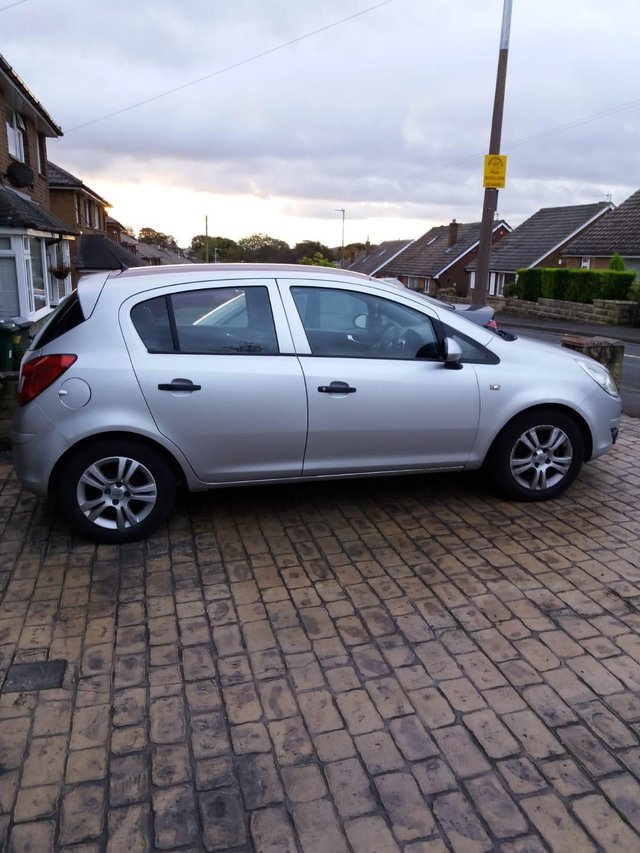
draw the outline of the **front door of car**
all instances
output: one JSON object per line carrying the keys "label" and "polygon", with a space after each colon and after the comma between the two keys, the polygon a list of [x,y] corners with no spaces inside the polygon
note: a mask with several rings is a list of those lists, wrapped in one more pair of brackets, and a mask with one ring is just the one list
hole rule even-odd
{"label": "front door of car", "polygon": [[203,483],[241,482],[301,475],[307,425],[306,389],[301,368],[293,349],[276,283],[244,281],[221,282],[204,287],[180,288],[141,302],[123,305],[121,322],[139,385],[159,431],[179,448]]}
{"label": "front door of car", "polygon": [[429,315],[388,298],[342,288],[318,287],[298,283],[285,296],[290,313],[299,317],[310,352],[300,354],[309,400],[309,430],[303,470],[304,475],[464,467],[477,434],[479,418],[479,394],[476,374],[471,364],[454,371],[444,367],[433,321]]}

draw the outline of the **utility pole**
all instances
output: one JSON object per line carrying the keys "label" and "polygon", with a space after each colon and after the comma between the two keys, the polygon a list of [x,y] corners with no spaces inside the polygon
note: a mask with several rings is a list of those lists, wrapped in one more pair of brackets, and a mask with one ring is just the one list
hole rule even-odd
{"label": "utility pole", "polygon": [[[474,305],[481,305],[485,303],[488,289],[491,248],[495,213],[497,209],[498,188],[488,186],[485,179],[485,187],[483,209],[475,283],[472,300]],[[511,18],[512,0],[504,0],[501,36],[493,111],[490,140],[489,155],[500,156],[500,149],[509,43]]]}
{"label": "utility pole", "polygon": [[209,255],[208,232],[208,214],[205,217],[205,263],[209,263]]}
{"label": "utility pole", "polygon": [[342,215],[342,232],[341,255],[341,262],[340,266],[343,268],[345,266],[344,261],[345,234],[345,214],[346,212],[344,208],[335,209],[336,212],[340,212]]}

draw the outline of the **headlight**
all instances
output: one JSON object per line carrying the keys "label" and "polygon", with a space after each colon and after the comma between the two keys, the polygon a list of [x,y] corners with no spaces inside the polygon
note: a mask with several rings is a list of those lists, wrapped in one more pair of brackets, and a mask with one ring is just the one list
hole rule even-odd
{"label": "headlight", "polygon": [[579,365],[605,392],[614,397],[618,397],[619,395],[616,385],[609,372],[603,365],[593,361],[587,361],[580,359],[575,359]]}

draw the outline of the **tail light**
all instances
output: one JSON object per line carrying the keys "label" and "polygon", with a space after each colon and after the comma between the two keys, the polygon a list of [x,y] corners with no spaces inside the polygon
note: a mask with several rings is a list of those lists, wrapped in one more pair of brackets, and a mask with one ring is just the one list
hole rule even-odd
{"label": "tail light", "polygon": [[18,406],[24,406],[39,395],[66,371],[77,359],[76,354],[56,354],[36,357],[22,365],[18,391]]}

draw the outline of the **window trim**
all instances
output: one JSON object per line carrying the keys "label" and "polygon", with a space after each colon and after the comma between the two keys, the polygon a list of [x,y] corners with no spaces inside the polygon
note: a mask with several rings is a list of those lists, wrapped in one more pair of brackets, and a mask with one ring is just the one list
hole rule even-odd
{"label": "window trim", "polygon": [[[318,358],[385,360],[402,362],[409,361],[441,362],[443,358],[444,342],[439,320],[428,312],[422,311],[420,307],[390,298],[387,294],[366,292],[348,287],[337,287],[328,282],[320,286],[310,285],[302,280],[289,284],[289,296],[309,353],[299,352],[299,355],[307,355]],[[310,295],[332,292],[358,298],[367,305],[367,313],[371,316],[370,312],[374,303],[385,303],[393,308],[422,318],[422,322],[431,324],[433,335],[433,341],[427,340],[423,342],[423,346],[413,355],[393,354],[388,350],[370,348],[362,351],[356,349],[352,352],[314,352],[314,344],[309,336],[310,332],[344,334],[346,340],[352,340],[350,329],[308,329],[295,295],[297,291],[305,291]],[[427,345],[435,344],[437,351],[433,357],[421,357],[417,354]],[[416,324],[411,322],[406,328],[415,328]],[[388,321],[382,324],[383,330],[388,325]],[[374,316],[381,309],[373,309]],[[382,342],[382,337],[378,343],[374,342],[375,347]]]}
{"label": "window trim", "polygon": [[[247,284],[242,281],[211,282],[209,287],[187,287],[169,291],[163,294],[134,301],[127,310],[129,319],[142,347],[151,355],[165,355],[230,356],[280,356],[284,354],[281,348],[275,314],[273,308],[273,292],[265,282],[257,281]],[[267,302],[271,327],[275,349],[262,352],[249,349],[228,350],[191,348],[187,348],[187,342],[180,337],[180,329],[184,327],[176,323],[174,299],[193,293],[203,294],[209,291],[240,290],[245,294],[250,290],[264,289]],[[164,301],[164,313],[166,317],[172,341],[172,349],[165,347],[150,347],[133,316],[135,309],[151,302],[159,302]],[[258,346],[256,338],[247,342],[249,347]],[[247,337],[251,338],[251,326],[249,326]],[[223,302],[220,308],[228,303]]]}
{"label": "window trim", "polygon": [[26,163],[26,125],[24,119],[21,114],[11,108],[7,108],[6,117],[6,122],[8,149],[8,153],[12,158],[21,162]]}

